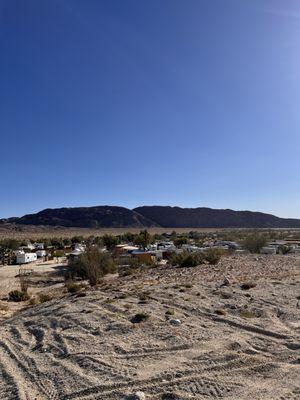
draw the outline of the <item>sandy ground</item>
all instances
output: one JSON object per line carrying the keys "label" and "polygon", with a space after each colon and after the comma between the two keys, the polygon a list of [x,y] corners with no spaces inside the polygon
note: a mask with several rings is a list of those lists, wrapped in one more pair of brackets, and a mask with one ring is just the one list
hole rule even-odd
{"label": "sandy ground", "polygon": [[[34,296],[45,291],[49,292],[50,288],[53,290],[63,287],[63,278],[58,275],[58,271],[63,268],[63,264],[52,261],[42,262],[41,260],[33,263],[27,264],[22,266],[23,270],[31,270],[32,274],[30,278],[30,287],[29,289],[30,295]],[[22,302],[21,303],[7,302],[8,293],[13,290],[20,290],[20,282],[19,275],[20,265],[0,266],[0,321],[4,319],[9,315],[12,315],[27,306],[27,304]]]}
{"label": "sandy ground", "polygon": [[[40,226],[25,225],[5,224],[0,225],[0,239],[6,239],[10,238],[20,240],[29,240],[27,239],[37,240],[47,238],[59,237],[64,238],[70,238],[74,236],[81,236],[85,237],[94,236],[102,236],[106,234],[119,235],[129,232],[137,234],[144,228],[101,228],[97,229],[83,228],[66,228],[62,227]],[[187,233],[191,231],[206,232],[226,231],[226,230],[230,231],[233,229],[201,228],[146,228],[152,234],[162,234],[168,232],[176,231],[178,233]]]}
{"label": "sandy ground", "polygon": [[[0,266],[0,296],[4,296],[11,290],[15,289],[19,289],[19,281],[17,277],[18,273],[19,273],[20,265],[9,265],[5,266]],[[60,266],[60,264],[53,261],[42,262],[36,261],[38,262],[23,265],[23,269],[32,269],[35,273],[44,275],[48,273],[55,272],[56,268]]]}
{"label": "sandy ground", "polygon": [[[234,399],[295,400],[300,398],[300,258],[293,256],[249,256],[235,255],[223,259],[218,266],[201,266],[191,269],[157,268],[125,277],[118,277],[106,282],[96,290],[90,290],[74,295],[62,295],[57,299],[30,308],[1,323],[0,328],[0,399],[67,399],[125,399],[135,391],[143,391],[149,400],[183,399]],[[130,321],[138,312],[150,315],[147,321],[135,324]],[[258,284],[253,288],[244,291],[240,285],[250,281]],[[220,288],[226,276],[230,283]]]}

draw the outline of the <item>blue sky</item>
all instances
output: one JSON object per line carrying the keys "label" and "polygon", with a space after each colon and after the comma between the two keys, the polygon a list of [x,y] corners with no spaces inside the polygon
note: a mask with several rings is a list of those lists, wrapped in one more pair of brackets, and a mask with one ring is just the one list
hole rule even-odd
{"label": "blue sky", "polygon": [[300,2],[296,0],[113,0],[0,0],[0,194],[0,217],[16,216],[50,207],[111,204],[131,207],[154,204],[258,210],[288,217],[300,217],[300,156]]}

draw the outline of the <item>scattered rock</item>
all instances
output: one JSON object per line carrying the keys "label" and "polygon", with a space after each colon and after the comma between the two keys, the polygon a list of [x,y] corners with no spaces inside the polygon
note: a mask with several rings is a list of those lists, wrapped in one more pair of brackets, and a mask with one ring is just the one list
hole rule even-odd
{"label": "scattered rock", "polygon": [[222,287],[225,286],[229,286],[230,285],[230,281],[226,276],[223,282],[220,286]]}
{"label": "scattered rock", "polygon": [[181,323],[181,320],[177,319],[171,319],[169,320],[170,324],[177,326],[181,325],[182,321]]}
{"label": "scattered rock", "polygon": [[170,392],[168,393],[164,393],[161,398],[163,400],[180,400],[183,399],[176,394],[177,393]]}
{"label": "scattered rock", "polygon": [[144,392],[140,391],[138,391],[134,394],[133,399],[134,400],[146,400],[146,396],[145,396]]}
{"label": "scattered rock", "polygon": [[236,310],[237,308],[238,307],[234,304],[226,304],[225,307],[231,309],[232,310]]}

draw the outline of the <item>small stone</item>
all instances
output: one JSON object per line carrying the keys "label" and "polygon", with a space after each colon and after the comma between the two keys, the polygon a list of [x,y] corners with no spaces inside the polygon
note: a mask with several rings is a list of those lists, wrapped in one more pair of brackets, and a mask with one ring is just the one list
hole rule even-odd
{"label": "small stone", "polygon": [[134,395],[133,400],[146,400],[146,396],[145,396],[144,392],[140,391],[137,391]]}
{"label": "small stone", "polygon": [[181,325],[181,320],[177,319],[170,319],[169,323],[170,321],[170,325],[171,324],[176,326]]}
{"label": "small stone", "polygon": [[179,396],[172,392],[168,392],[170,393],[166,393],[162,395],[162,400],[181,400],[181,398]]}
{"label": "small stone", "polygon": [[229,286],[230,284],[230,282],[228,278],[226,276],[222,284],[221,283],[221,287],[224,286]]}

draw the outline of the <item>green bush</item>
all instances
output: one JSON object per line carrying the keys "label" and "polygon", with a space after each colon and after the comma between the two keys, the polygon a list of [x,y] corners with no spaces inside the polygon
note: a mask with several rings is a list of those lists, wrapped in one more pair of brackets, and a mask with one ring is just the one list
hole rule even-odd
{"label": "green bush", "polygon": [[131,322],[135,324],[138,323],[144,322],[148,320],[150,316],[148,316],[150,315],[145,313],[141,312],[143,313],[138,313],[134,316],[132,317]]}
{"label": "green bush", "polygon": [[98,282],[100,278],[109,273],[116,273],[116,268],[115,263],[109,254],[101,252],[97,247],[91,247],[86,250],[86,252],[79,256],[78,259],[70,263],[67,273],[72,280],[76,277],[79,277],[83,279],[88,279],[91,286],[95,286]]}
{"label": "green bush", "polygon": [[213,249],[209,249],[204,252],[191,253],[187,252],[183,252],[179,254],[173,255],[171,259],[171,264],[175,266],[184,267],[195,267],[199,265],[204,263],[206,261],[210,264],[214,265],[218,263],[223,253],[220,250],[211,248]]}
{"label": "green bush", "polygon": [[280,247],[279,245],[278,252],[279,254],[283,254],[283,255],[287,254],[291,251],[291,247],[285,245],[281,245]]}
{"label": "green bush", "polygon": [[50,301],[54,298],[50,295],[46,294],[41,294],[40,293],[39,298],[40,303],[44,303],[45,302]]}
{"label": "green bush", "polygon": [[69,282],[66,287],[67,287],[67,291],[70,293],[76,293],[80,291],[81,289],[81,285],[78,284],[74,282]]}
{"label": "green bush", "polygon": [[29,300],[30,297],[27,292],[24,291],[14,290],[10,292],[9,293],[9,300],[16,302],[26,301]]}
{"label": "green bush", "polygon": [[255,234],[247,236],[242,243],[243,247],[251,253],[260,253],[261,249],[266,245],[266,239],[264,236],[256,234]]}
{"label": "green bush", "polygon": [[219,251],[221,250],[211,248],[211,249],[206,250],[204,254],[205,259],[209,264],[214,265],[218,264],[222,256],[222,251]]}
{"label": "green bush", "polygon": [[204,260],[203,254],[201,253],[195,253],[181,252],[183,253],[173,255],[170,260],[172,265],[182,267],[195,267],[198,265],[202,264]]}

